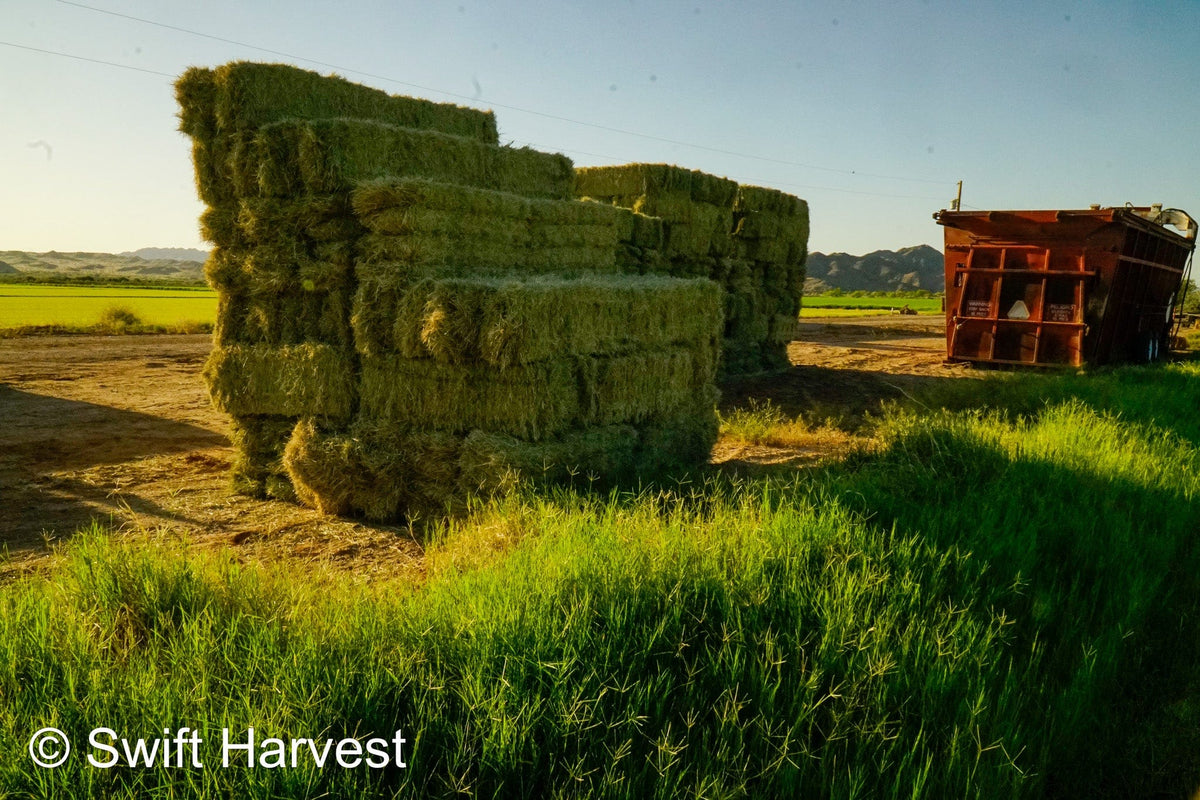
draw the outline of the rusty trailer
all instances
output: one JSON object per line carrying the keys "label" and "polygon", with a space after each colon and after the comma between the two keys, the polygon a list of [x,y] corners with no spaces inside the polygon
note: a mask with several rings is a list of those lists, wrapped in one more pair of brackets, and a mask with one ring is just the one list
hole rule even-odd
{"label": "rusty trailer", "polygon": [[1197,223],[1184,212],[1156,207],[1093,208],[1082,210],[983,211],[939,211],[933,218],[944,227],[947,361],[1003,365],[1060,366],[1153,361],[1166,352],[1170,343],[1176,299],[1185,286],[1196,239]]}

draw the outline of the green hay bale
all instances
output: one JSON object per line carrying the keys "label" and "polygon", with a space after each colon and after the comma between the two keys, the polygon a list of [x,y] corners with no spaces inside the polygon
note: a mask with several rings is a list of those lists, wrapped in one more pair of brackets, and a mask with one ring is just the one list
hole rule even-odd
{"label": "green hay bale", "polygon": [[[660,247],[669,259],[730,255],[734,249],[729,237],[734,225],[731,203],[737,185],[731,181],[675,168],[660,170],[661,165],[631,165],[627,168],[581,168],[576,171],[576,191],[630,209],[637,215],[632,223],[623,221],[622,234],[633,238],[640,234],[646,237],[637,246]],[[662,229],[662,239],[656,237],[656,224],[648,222],[647,218],[659,218]],[[614,190],[619,190],[617,194],[593,195],[592,190]]]}
{"label": "green hay bale", "polygon": [[651,480],[672,477],[710,461],[712,449],[718,438],[719,422],[716,412],[717,392],[713,386],[695,393],[690,403],[680,407],[673,416],[639,426],[639,446],[636,456],[636,472],[642,479]]}
{"label": "green hay bale", "polygon": [[[474,358],[478,350],[479,326],[478,316],[482,308],[486,287],[476,282],[456,282],[437,281],[422,283],[406,295],[400,306],[396,328],[397,349],[403,354],[419,357],[432,353],[446,362],[461,363]],[[417,317],[412,313],[420,306]],[[408,324],[411,319],[417,324]]]}
{"label": "green hay bale", "polygon": [[591,167],[579,167],[575,169],[574,189],[577,196],[597,197],[632,196],[673,191],[691,195],[692,171],[664,164],[630,164],[619,166]]}
{"label": "green hay bale", "polygon": [[199,220],[201,236],[216,247],[239,248],[248,247],[249,242],[238,224],[238,210],[236,206],[226,205],[206,207],[201,213]]}
{"label": "green hay bale", "polygon": [[606,488],[634,473],[639,436],[635,428],[628,425],[616,425],[571,431],[541,442],[530,442],[515,437],[478,430],[471,432],[463,442],[459,464],[461,491],[466,494],[490,494],[510,490],[523,483],[571,483],[592,488]]}
{"label": "green hay bale", "polygon": [[783,231],[783,225],[781,219],[777,215],[749,212],[739,216],[733,232],[734,236],[744,239],[774,239],[780,237]]}
{"label": "green hay bale", "polygon": [[196,139],[192,145],[192,157],[194,169],[194,177],[197,194],[200,200],[210,206],[229,206],[237,200],[231,181],[223,173],[224,162],[221,152],[214,152],[214,146],[208,142]]}
{"label": "green hay bale", "polygon": [[500,371],[488,366],[446,364],[429,360],[406,359],[394,356],[363,356],[360,386],[361,410],[363,416],[423,429],[464,433],[476,427],[531,439],[540,439],[563,430],[581,416],[580,393],[576,363],[568,358]]}
{"label": "green hay bale", "polygon": [[788,294],[792,297],[799,303],[803,296],[803,289],[807,274],[805,264],[803,260],[798,262],[792,261],[789,265],[787,284]]}
{"label": "green hay bale", "polygon": [[476,240],[480,243],[492,243],[500,247],[549,248],[583,247],[615,249],[618,240],[615,226],[610,224],[555,224],[539,220],[532,216],[508,218],[446,210],[417,208],[405,210],[392,209],[373,216],[371,228],[375,233],[398,237],[426,237]]}
{"label": "green hay bale", "polygon": [[244,258],[244,267],[249,280],[256,291],[281,293],[294,292],[347,291],[352,279],[352,270],[348,260],[326,260],[315,258],[310,248],[300,240],[280,240],[273,244],[256,247],[248,251]]}
{"label": "green hay bale", "polygon": [[564,200],[570,198],[571,162],[565,156],[521,148],[500,147],[433,131],[414,130],[361,119],[326,119],[305,121],[289,120],[269,124],[258,130],[253,146],[234,154],[233,170],[238,191],[244,195],[287,196],[301,193],[320,194],[350,191],[359,183],[387,177],[418,177],[523,195]]}
{"label": "green hay bale", "polygon": [[726,341],[740,341],[756,344],[768,341],[771,316],[762,312],[755,308],[753,312],[734,319],[731,324],[726,324]]}
{"label": "green hay bale", "polygon": [[715,347],[684,348],[680,347],[608,358],[592,358],[583,363],[584,398],[587,405],[583,423],[591,425],[606,425],[628,422],[636,423],[666,417],[694,398],[695,394],[711,384],[715,377],[717,353]]}
{"label": "green hay bale", "polygon": [[719,377],[726,378],[732,376],[753,374],[763,372],[763,349],[765,345],[761,342],[726,338],[723,343]]}
{"label": "green hay bale", "polygon": [[732,224],[732,212],[713,206],[696,204],[689,223],[664,221],[664,238],[663,253],[670,259],[691,258],[713,256],[721,257],[732,254],[734,244],[729,234]]}
{"label": "green hay bale", "polygon": [[359,240],[360,264],[379,265],[399,279],[406,280],[419,273],[464,274],[481,271],[510,271],[534,273],[591,272],[613,272],[617,271],[615,243],[599,245],[528,246],[518,243],[499,243],[485,239],[464,238],[450,234],[428,234],[401,236],[387,236],[370,233]]}
{"label": "green hay bale", "polygon": [[786,264],[792,249],[788,240],[777,239],[749,239],[740,241],[738,251],[740,256],[751,260],[764,262]]}
{"label": "green hay bale", "polygon": [[288,265],[293,274],[286,274],[282,266],[271,267],[278,275],[263,280],[264,262],[255,258],[266,258],[260,249],[244,255],[231,255],[218,247],[206,263],[209,282],[219,290],[214,342],[218,345],[248,344],[277,346],[310,343],[331,344],[348,351],[353,347],[354,339],[350,318],[352,307],[348,267],[322,261],[302,262],[296,272],[295,265]]}
{"label": "green hay bale", "polygon": [[353,410],[355,387],[352,358],[347,353],[328,345],[307,343],[292,346],[240,345],[214,348],[205,365],[203,374],[214,403],[220,410],[233,416],[267,415],[348,417]]}
{"label": "green hay bale", "polygon": [[209,254],[203,266],[204,274],[208,285],[219,292],[232,292],[244,290],[248,283],[248,278],[245,268],[243,252],[236,249],[220,246],[216,246]]}
{"label": "green hay bale", "polygon": [[226,291],[219,294],[213,332],[213,344],[220,349],[237,344],[250,343],[248,327],[248,317],[249,307],[244,293]]}
{"label": "green hay bale", "polygon": [[223,130],[255,129],[282,119],[316,119],[346,117],[374,120],[401,127],[434,130],[491,144],[499,142],[494,113],[409,97],[389,95],[385,92],[350,82],[336,76],[325,76],[288,65],[244,62],[231,62],[210,73],[213,86],[204,96],[192,86],[201,80],[189,70],[177,85],[177,95],[188,116],[191,108],[211,95],[217,124]]}
{"label": "green hay bale", "polygon": [[296,421],[294,417],[268,416],[249,416],[235,415],[231,421],[232,442],[235,453],[230,476],[233,490],[238,493],[260,498],[288,494],[279,484],[287,481],[283,460],[284,449]]}
{"label": "green hay bale", "polygon": [[458,480],[458,457],[462,442],[461,436],[424,432],[409,432],[369,421],[357,420],[347,429],[326,429],[313,419],[303,419],[295,426],[284,452],[283,462],[300,501],[327,514],[360,513],[371,519],[390,520],[419,511],[443,511],[456,492]]}
{"label": "green hay bale", "polygon": [[[585,225],[612,226],[618,224],[621,212],[612,206],[573,200],[560,200],[529,197],[511,193],[417,178],[385,178],[360,184],[351,195],[354,209],[364,223],[381,233],[404,233],[407,229],[393,230],[379,218],[415,210],[450,212],[464,216],[478,216],[496,219],[529,221],[550,225],[572,226]],[[405,222],[401,216],[393,223],[403,227]]]}
{"label": "green hay bale", "polygon": [[575,192],[577,196],[600,198],[643,195],[654,197],[669,193],[676,193],[694,201],[731,209],[738,185],[727,179],[666,164],[631,164],[621,166],[577,168],[575,172]]}
{"label": "green hay bale", "polygon": [[800,331],[799,320],[795,315],[776,314],[771,317],[769,322],[767,340],[768,342],[781,343],[785,344],[795,340],[798,336]]}
{"label": "green hay bale", "polygon": [[365,230],[354,216],[348,197],[344,194],[305,196],[293,199],[282,200],[277,198],[248,198],[241,201],[236,222],[247,241],[258,243],[292,240],[303,240],[318,243],[352,240],[363,234]]}
{"label": "green hay bale", "polygon": [[777,217],[807,216],[807,204],[802,199],[775,189],[739,184],[733,204],[733,210],[737,213],[760,212]]}
{"label": "green hay bale", "polygon": [[193,139],[192,153],[197,191],[199,198],[210,206],[233,206],[243,194],[237,182],[238,176],[235,171],[236,157],[239,153],[245,153],[252,144],[253,134],[239,133],[231,135],[219,135],[206,139]]}
{"label": "green hay bale", "polygon": [[629,208],[639,214],[660,217],[667,226],[673,223],[691,223],[697,220],[698,213],[706,219],[710,217],[713,209],[729,210],[719,207],[697,202],[685,193],[663,193],[658,195],[644,195],[614,198],[623,206]]}
{"label": "green hay bale", "polygon": [[179,117],[180,121],[179,130],[196,140],[208,140],[217,134],[216,107],[217,87],[213,70],[199,67],[190,67],[175,82],[175,97],[180,108]]}
{"label": "green hay bale", "polygon": [[353,348],[354,340],[349,319],[350,305],[343,292],[296,293],[285,296],[238,291],[219,295],[213,343],[222,348],[234,345],[259,345],[275,347],[308,344],[328,345],[347,352]]}
{"label": "green hay bale", "polygon": [[380,355],[395,352],[393,328],[401,301],[413,281],[410,268],[403,265],[359,263],[355,269],[357,286],[352,303],[350,320],[356,351],[364,355]]}
{"label": "green hay bale", "polygon": [[634,246],[652,249],[662,249],[665,239],[663,228],[663,220],[659,217],[631,211],[633,220],[632,235],[629,241]]}
{"label": "green hay bale", "polygon": [[537,441],[553,436],[569,428],[641,421],[664,415],[711,383],[715,372],[716,348],[699,346],[608,357],[564,358],[498,369],[489,365],[469,364],[461,365],[391,356],[363,356],[360,388],[360,412],[364,416],[415,428],[463,433],[476,428]]}
{"label": "green hay bale", "polygon": [[409,289],[397,312],[394,336],[397,351],[410,358],[431,357],[453,363],[481,360],[502,368],[570,355],[605,355],[716,340],[722,329],[722,301],[720,289],[710,281],[621,275],[572,278],[469,278],[419,281]]}
{"label": "green hay bale", "polygon": [[617,267],[620,272],[645,275],[658,274],[670,274],[670,264],[658,249],[638,248],[623,245],[618,247],[617,256]]}

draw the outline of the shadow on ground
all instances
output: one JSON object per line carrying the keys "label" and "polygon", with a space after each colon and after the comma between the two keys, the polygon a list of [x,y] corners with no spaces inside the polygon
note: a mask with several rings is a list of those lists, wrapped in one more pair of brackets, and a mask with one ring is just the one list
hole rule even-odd
{"label": "shadow on ground", "polygon": [[719,408],[724,413],[768,400],[790,417],[800,417],[811,423],[830,423],[845,430],[854,431],[860,429],[867,416],[879,413],[885,401],[913,397],[930,389],[961,379],[918,374],[811,366],[793,366],[784,371],[727,380],[722,384]]}
{"label": "shadow on ground", "polygon": [[65,474],[157,456],[228,445],[227,437],[202,427],[147,414],[37,394],[0,386],[0,489],[0,541],[12,552],[41,544],[43,531],[71,531],[97,518],[106,521],[128,505],[133,511],[169,518],[176,516],[147,500],[113,492],[110,488]]}

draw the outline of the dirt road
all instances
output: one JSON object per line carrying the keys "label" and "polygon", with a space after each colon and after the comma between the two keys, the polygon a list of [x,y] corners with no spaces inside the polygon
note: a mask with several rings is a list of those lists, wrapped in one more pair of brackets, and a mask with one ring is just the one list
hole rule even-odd
{"label": "dirt road", "polygon": [[[199,544],[233,545],[248,556],[284,549],[293,557],[353,562],[356,570],[420,570],[420,546],[404,529],[322,517],[315,512],[286,503],[252,500],[228,492],[227,473],[232,455],[227,419],[210,405],[199,371],[210,348],[210,336],[29,337],[0,340],[0,536],[13,558],[8,569],[36,561],[47,540],[68,536],[91,520],[147,530],[163,528]],[[923,382],[951,378],[957,371],[942,365],[941,319],[926,317],[880,317],[865,319],[806,320],[788,353],[794,366],[786,373],[738,380],[724,387],[722,406],[727,411],[754,398],[769,398],[787,413],[840,420],[846,429],[884,397],[895,397]],[[772,459],[774,454],[719,447],[714,461]]]}

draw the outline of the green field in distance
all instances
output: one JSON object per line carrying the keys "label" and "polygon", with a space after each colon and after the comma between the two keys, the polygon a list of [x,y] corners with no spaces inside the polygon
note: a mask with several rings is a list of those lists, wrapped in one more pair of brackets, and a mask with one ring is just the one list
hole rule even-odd
{"label": "green field in distance", "polygon": [[184,323],[212,323],[215,319],[217,304],[217,292],[206,288],[179,288],[63,286],[41,284],[19,285],[0,284],[0,329],[54,325],[70,327],[83,327],[97,324],[106,310],[116,307],[127,308],[146,324],[172,326]]}
{"label": "green field in distance", "polygon": [[909,298],[895,297],[807,296],[803,297],[801,317],[867,316],[881,314],[888,314],[907,306],[922,315],[942,313],[942,297]]}

